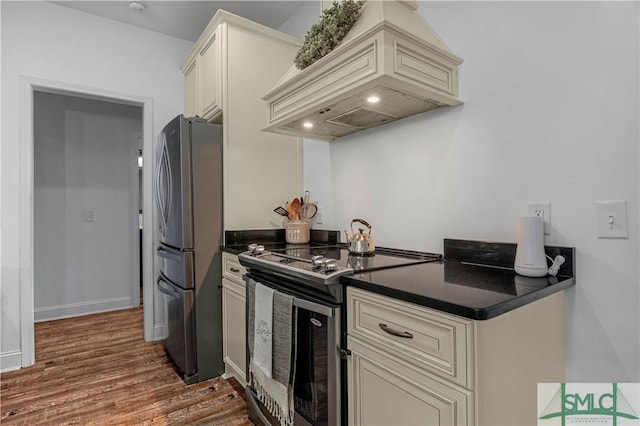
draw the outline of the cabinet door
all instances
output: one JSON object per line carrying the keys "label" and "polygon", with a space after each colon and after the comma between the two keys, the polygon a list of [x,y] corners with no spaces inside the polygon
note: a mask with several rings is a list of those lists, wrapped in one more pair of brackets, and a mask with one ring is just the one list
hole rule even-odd
{"label": "cabinet door", "polygon": [[200,105],[203,118],[210,120],[220,113],[222,103],[221,98],[221,55],[220,40],[219,36],[220,30],[216,30],[208,41],[204,45],[199,53],[200,67],[200,81],[201,85],[200,92]]}
{"label": "cabinet door", "polygon": [[198,91],[198,76],[197,63],[196,58],[189,64],[184,73],[184,93],[185,99],[184,116],[191,117],[196,115],[200,115],[199,106]]}
{"label": "cabinet door", "polygon": [[467,391],[454,389],[438,379],[418,371],[392,359],[390,355],[354,338],[348,337],[348,346],[351,351],[348,364],[349,425],[356,425],[470,425],[472,394]]}
{"label": "cabinet door", "polygon": [[246,326],[245,309],[246,291],[244,285],[237,283],[226,278],[223,278],[222,300],[223,318],[223,357],[225,364],[225,372],[235,376],[238,381],[244,386],[246,382]]}

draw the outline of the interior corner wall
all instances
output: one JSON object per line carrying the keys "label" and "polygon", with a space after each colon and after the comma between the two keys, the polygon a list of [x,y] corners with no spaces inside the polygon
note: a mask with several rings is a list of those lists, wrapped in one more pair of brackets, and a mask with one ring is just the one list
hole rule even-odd
{"label": "interior corner wall", "polygon": [[41,92],[35,92],[34,97],[34,304],[36,322],[136,306],[136,297],[139,292],[137,243],[139,239],[138,230],[138,139],[142,132],[142,107]]}
{"label": "interior corner wall", "polygon": [[[527,215],[527,202],[551,202],[551,234],[545,238],[546,244],[576,247],[577,285],[567,290],[565,327],[566,333],[566,382],[640,382],[640,374],[639,167],[639,2],[512,2],[418,1],[419,12],[454,53],[464,59],[458,70],[461,106],[435,110],[345,137],[330,143],[330,157],[304,158],[306,162],[324,162],[316,167],[331,169],[333,217],[326,227],[343,230],[355,216],[370,221],[376,245],[442,252],[443,238],[453,238],[515,242],[518,217]],[[601,239],[597,237],[595,201],[627,199],[629,239]],[[307,14],[306,29],[318,20],[316,15]],[[310,178],[305,172],[305,188]]]}
{"label": "interior corner wall", "polygon": [[[303,139],[303,180],[304,190],[310,190],[311,200],[316,201],[321,210],[322,223],[315,222],[313,226],[317,229],[340,229],[344,227],[333,228],[334,223],[333,192],[333,184],[331,176],[330,146],[328,142]],[[277,30],[302,39],[311,25],[320,18],[322,7],[322,1],[309,1],[303,5],[286,21]]]}
{"label": "interior corner wall", "polygon": [[[2,261],[1,316],[0,367],[2,371],[20,367],[14,363],[20,354],[21,319],[19,278],[21,274],[18,247],[20,243],[20,187],[15,181],[20,174],[20,76],[97,89],[104,92],[151,99],[153,107],[153,143],[163,126],[182,111],[184,103],[183,77],[179,67],[194,43],[99,17],[44,1],[1,1],[0,5],[1,57],[1,149]],[[162,305],[159,297],[154,303],[155,323],[161,324]]]}

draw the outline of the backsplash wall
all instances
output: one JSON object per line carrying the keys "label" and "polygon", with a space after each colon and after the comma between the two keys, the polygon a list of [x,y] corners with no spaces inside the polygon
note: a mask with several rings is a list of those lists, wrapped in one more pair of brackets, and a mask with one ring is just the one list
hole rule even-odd
{"label": "backsplash wall", "polygon": [[[466,104],[453,108],[443,108],[326,143],[305,141],[305,188],[325,195],[325,229],[345,229],[356,216],[371,222],[376,245],[442,252],[443,237],[515,242],[518,216],[526,215],[528,201],[550,201],[552,230],[544,243],[577,247],[577,285],[566,293],[567,382],[640,382],[640,315],[638,220],[640,184],[638,139],[639,5],[635,2],[419,2],[419,12],[455,53],[465,59],[460,68],[460,96]],[[596,238],[595,200],[627,199],[630,238],[621,241]],[[310,173],[307,165],[331,171],[331,180]],[[307,28],[318,19],[316,11],[309,8]],[[316,155],[327,150],[329,155]]]}

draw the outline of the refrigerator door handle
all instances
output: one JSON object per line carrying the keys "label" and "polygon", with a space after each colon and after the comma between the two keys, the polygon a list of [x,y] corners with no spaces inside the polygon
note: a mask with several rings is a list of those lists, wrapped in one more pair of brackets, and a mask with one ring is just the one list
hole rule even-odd
{"label": "refrigerator door handle", "polygon": [[181,294],[170,287],[171,285],[170,283],[160,276],[159,276],[157,280],[158,289],[163,293],[175,299],[179,299],[181,298]]}
{"label": "refrigerator door handle", "polygon": [[183,259],[180,253],[164,247],[159,246],[156,251],[157,251],[158,256],[168,259],[173,260],[178,262],[182,262]]}
{"label": "refrigerator door handle", "polygon": [[156,195],[156,200],[160,215],[160,228],[162,235],[166,235],[169,211],[171,200],[171,171],[168,157],[166,137],[164,133],[159,134],[159,142],[155,178],[156,183],[155,187]]}
{"label": "refrigerator door handle", "polygon": [[166,226],[165,221],[164,211],[163,188],[161,188],[161,181],[160,177],[162,173],[163,161],[163,135],[161,134],[158,138],[159,145],[157,149],[156,162],[155,177],[155,194],[156,204],[158,208],[159,213],[160,225],[160,230],[163,235]]}

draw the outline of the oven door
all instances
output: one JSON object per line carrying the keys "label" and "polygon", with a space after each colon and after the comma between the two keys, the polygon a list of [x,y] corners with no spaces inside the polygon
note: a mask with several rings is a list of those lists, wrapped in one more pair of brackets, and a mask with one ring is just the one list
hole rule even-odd
{"label": "oven door", "polygon": [[[295,411],[294,424],[298,426],[303,425],[341,425],[341,416],[342,394],[341,390],[340,325],[341,312],[339,306],[309,298],[297,291],[260,279],[260,283],[279,291],[294,295],[295,343],[293,347],[294,355],[292,359],[295,364],[293,382],[293,395]],[[279,425],[278,421],[273,418],[259,401],[255,390],[247,385],[248,409],[250,418],[258,425]],[[247,312],[254,296],[248,285]],[[251,353],[247,352],[248,366],[251,361]],[[249,275],[245,275],[246,282],[250,278],[257,279]],[[247,317],[247,327],[251,327],[251,321]]]}

